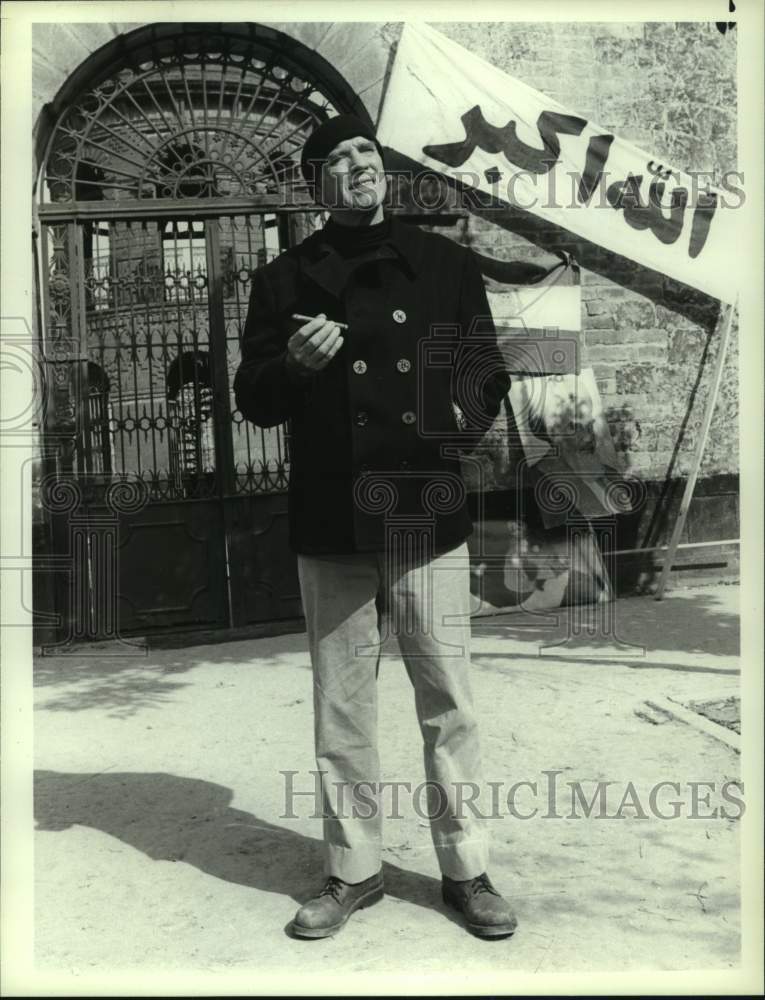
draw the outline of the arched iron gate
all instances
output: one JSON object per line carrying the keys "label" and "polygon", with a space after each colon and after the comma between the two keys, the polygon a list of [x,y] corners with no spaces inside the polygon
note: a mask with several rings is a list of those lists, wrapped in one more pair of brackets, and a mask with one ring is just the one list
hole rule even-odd
{"label": "arched iron gate", "polygon": [[301,612],[294,559],[287,546],[286,494],[289,478],[289,427],[257,430],[236,409],[232,388],[253,271],[322,222],[300,178],[296,157],[315,123],[343,110],[365,113],[332,69],[292,39],[256,25],[210,26],[154,25],[125,37],[108,60],[101,51],[91,58],[96,69],[61,108],[51,131],[39,183],[39,265],[43,304],[43,350],[52,390],[43,436],[43,471],[39,492],[50,523],[51,554],[65,567],[56,575],[55,608],[63,623],[57,638],[64,641],[197,628],[226,628],[298,618]]}

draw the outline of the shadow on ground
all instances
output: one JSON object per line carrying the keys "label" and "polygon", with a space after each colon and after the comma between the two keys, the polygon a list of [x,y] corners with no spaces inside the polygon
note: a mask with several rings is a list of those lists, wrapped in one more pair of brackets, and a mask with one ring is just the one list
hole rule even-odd
{"label": "shadow on ground", "polygon": [[198,667],[209,664],[230,665],[240,670],[289,666],[311,669],[305,634],[297,633],[272,638],[214,644],[175,650],[146,650],[143,656],[121,654],[116,644],[80,650],[76,655],[37,655],[33,664],[33,684],[39,692],[52,688],[50,699],[38,701],[38,709],[49,711],[80,711],[93,708],[111,709],[110,716],[129,717],[144,708],[158,707],[173,701],[176,695],[194,682],[183,677]]}
{"label": "shadow on ground", "polygon": [[[64,831],[77,824],[107,833],[153,860],[186,863],[215,878],[262,891],[286,895],[301,904],[313,896],[322,882],[323,861],[321,841],[263,820],[251,813],[229,806],[234,794],[229,788],[203,780],[160,773],[109,772],[105,773],[64,773],[38,769],[34,781],[34,803],[36,831]],[[385,862],[383,868],[387,896],[441,912],[450,920],[458,922],[441,902],[440,881]]]}
{"label": "shadow on ground", "polygon": [[[105,833],[154,860],[187,864],[213,878],[264,892],[285,895],[300,904],[312,897],[322,882],[322,842],[229,805],[234,795],[229,788],[210,782],[163,773],[110,772],[102,773],[62,773],[40,769],[35,776],[35,814],[37,831],[60,832],[79,825]],[[673,862],[660,879],[655,870],[635,872],[635,836],[605,843],[575,837],[562,852],[558,834],[547,844],[536,840],[534,846],[495,842],[492,860],[501,882],[517,882],[513,896],[524,919],[536,927],[557,916],[580,920],[619,920],[666,906],[669,900],[681,913],[720,868],[715,841],[681,845],[667,824],[649,824],[638,838],[658,857]],[[451,922],[461,926],[461,919],[442,903],[438,879],[383,862],[386,897],[436,911]],[[715,885],[712,913],[735,914],[739,902],[734,889]],[[624,866],[633,876],[611,885],[614,869]],[[697,931],[714,939],[721,931],[717,925]]]}
{"label": "shadow on ground", "polygon": [[[671,596],[660,603],[644,597],[598,605],[582,606],[537,615],[518,613],[473,618],[473,635],[497,640],[496,651],[473,650],[476,665],[502,656],[510,663],[524,657],[537,658],[541,646],[550,646],[543,655],[583,663],[618,662],[626,668],[671,670],[707,674],[738,674],[739,619],[715,592],[697,592]],[[274,637],[206,645],[177,650],[147,650],[144,656],[122,656],[114,646],[90,649],[76,656],[37,656],[34,663],[34,684],[37,689],[56,688],[51,697],[38,703],[39,709],[51,711],[80,711],[92,708],[108,709],[114,717],[127,717],[144,708],[165,705],[191,683],[182,676],[204,664],[230,665],[238,670],[285,667],[311,669],[304,632]],[[731,665],[663,661],[650,654],[675,653],[731,658]],[[577,648],[595,646],[601,647],[595,660]],[[579,623],[579,635],[571,627]]]}
{"label": "shadow on ground", "polygon": [[[537,615],[528,614],[481,617],[473,620],[473,634],[486,638],[511,638],[528,644],[529,656],[536,656],[540,647],[551,647],[544,652],[555,658],[556,648],[566,652],[566,658],[576,659],[577,647],[599,647],[605,653],[614,652],[628,666],[733,674],[740,672],[736,660],[740,653],[740,620],[715,593],[699,593],[671,597],[659,603],[647,597],[564,609]],[[688,655],[732,658],[731,668],[656,661],[656,654],[676,653]],[[582,660],[588,663],[587,653],[583,650]]]}

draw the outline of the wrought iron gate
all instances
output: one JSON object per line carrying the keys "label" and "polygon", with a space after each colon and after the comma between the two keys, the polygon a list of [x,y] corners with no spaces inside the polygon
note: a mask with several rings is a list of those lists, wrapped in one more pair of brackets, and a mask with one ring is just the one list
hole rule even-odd
{"label": "wrought iron gate", "polygon": [[[253,271],[280,252],[293,234],[312,225],[311,214],[260,213],[214,217],[129,220],[98,219],[44,227],[44,250],[49,263],[46,293],[54,341],[56,317],[69,328],[73,289],[79,292],[84,342],[65,357],[66,382],[59,390],[67,406],[50,412],[49,441],[69,433],[72,447],[59,452],[59,468],[47,470],[47,506],[53,508],[57,552],[82,550],[74,591],[83,637],[108,633],[108,618],[122,635],[191,627],[234,627],[301,616],[294,560],[287,547],[286,495],[289,479],[289,427],[260,429],[247,422],[235,406],[233,388]],[[78,506],[56,511],[51,496],[68,477],[77,494]],[[63,590],[58,605],[67,604]]]}
{"label": "wrought iron gate", "polygon": [[159,25],[139,29],[97,52],[72,78],[71,92],[52,121],[39,182],[43,349],[52,388],[44,433],[40,494],[50,522],[51,556],[62,559],[54,604],[64,621],[62,634],[75,639],[195,628],[226,628],[301,616],[294,558],[287,547],[286,492],[289,480],[289,427],[257,430],[237,411],[232,391],[253,271],[322,222],[298,169],[299,150],[316,123],[339,112],[367,113],[335,70],[295,40],[261,25]]}

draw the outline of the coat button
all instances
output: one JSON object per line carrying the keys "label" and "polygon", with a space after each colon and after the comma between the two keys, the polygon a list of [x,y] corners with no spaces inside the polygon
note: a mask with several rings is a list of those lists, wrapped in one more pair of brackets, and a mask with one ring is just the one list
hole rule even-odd
{"label": "coat button", "polygon": [[402,358],[397,361],[396,366],[399,372],[405,373],[410,371],[411,367],[411,363],[408,359]]}
{"label": "coat button", "polygon": [[406,424],[412,424],[416,422],[416,414],[412,411],[405,411],[401,416],[402,421]]}
{"label": "coat button", "polygon": [[400,324],[405,322],[407,317],[405,312],[400,309],[396,309],[392,315],[395,322]]}
{"label": "coat button", "polygon": [[355,418],[355,422],[357,426],[362,427],[366,425],[368,421],[368,416],[367,412],[363,411],[357,411]]}
{"label": "coat button", "polygon": [[353,369],[355,373],[360,374],[364,374],[367,370],[367,364],[362,360],[358,360],[353,363]]}

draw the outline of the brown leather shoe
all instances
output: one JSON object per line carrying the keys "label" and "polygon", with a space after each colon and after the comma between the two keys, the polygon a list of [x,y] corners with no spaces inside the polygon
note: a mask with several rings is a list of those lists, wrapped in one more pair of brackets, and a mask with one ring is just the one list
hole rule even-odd
{"label": "brown leather shoe", "polygon": [[475,878],[464,881],[456,881],[442,875],[442,895],[444,902],[461,912],[470,931],[480,937],[499,937],[512,935],[517,926],[517,920],[510,906],[491,884],[487,874],[483,873]]}
{"label": "brown leather shoe", "polygon": [[293,934],[298,937],[315,939],[329,936],[341,929],[355,910],[369,906],[381,900],[384,894],[382,870],[367,880],[354,884],[347,883],[335,876],[329,876],[322,891],[299,909],[290,927]]}

